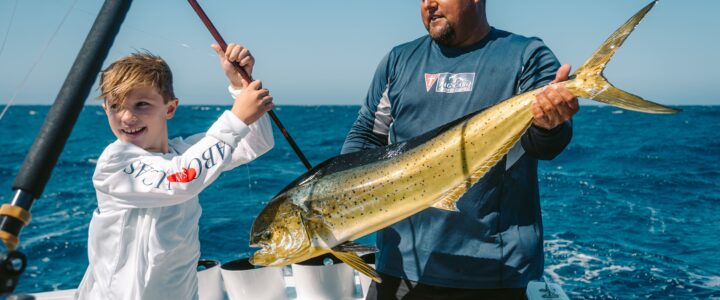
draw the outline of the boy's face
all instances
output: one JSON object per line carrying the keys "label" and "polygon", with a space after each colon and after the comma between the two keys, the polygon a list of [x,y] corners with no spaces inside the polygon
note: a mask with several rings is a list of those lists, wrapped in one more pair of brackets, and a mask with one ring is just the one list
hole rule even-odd
{"label": "boy's face", "polygon": [[141,86],[133,89],[129,92],[122,108],[111,99],[106,99],[103,106],[108,117],[108,121],[113,132],[118,139],[124,142],[131,143],[148,151],[168,153],[168,138],[167,121],[173,117],[179,100],[174,99],[165,104],[163,98],[154,87]]}

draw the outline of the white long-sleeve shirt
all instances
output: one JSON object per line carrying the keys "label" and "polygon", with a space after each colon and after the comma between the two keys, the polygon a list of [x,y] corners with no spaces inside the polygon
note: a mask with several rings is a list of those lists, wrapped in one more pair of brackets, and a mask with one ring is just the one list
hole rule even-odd
{"label": "white long-sleeve shirt", "polygon": [[186,139],[176,138],[169,141],[169,154],[149,152],[132,144],[116,141],[105,149],[98,160],[93,179],[99,207],[94,213],[89,227],[88,250],[89,266],[77,292],[77,299],[198,299],[196,270],[200,252],[198,226],[201,210],[198,200],[198,194],[218,177],[220,173],[252,160],[271,149],[274,144],[271,126],[267,116],[248,126],[227,110],[210,128],[206,133],[192,136]]}

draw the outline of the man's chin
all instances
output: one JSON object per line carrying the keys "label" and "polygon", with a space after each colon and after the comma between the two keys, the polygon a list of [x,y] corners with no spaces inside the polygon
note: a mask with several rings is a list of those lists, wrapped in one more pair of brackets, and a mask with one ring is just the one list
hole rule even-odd
{"label": "man's chin", "polygon": [[441,45],[448,47],[452,47],[452,44],[455,37],[455,32],[453,28],[448,24],[446,24],[438,28],[432,28],[429,30],[429,34],[432,40]]}

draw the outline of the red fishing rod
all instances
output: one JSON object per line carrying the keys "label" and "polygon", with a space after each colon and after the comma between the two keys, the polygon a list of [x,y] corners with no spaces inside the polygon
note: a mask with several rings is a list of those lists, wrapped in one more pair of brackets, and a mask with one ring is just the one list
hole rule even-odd
{"label": "red fishing rod", "polygon": [[[196,0],[188,0],[189,3],[205,25],[224,52],[227,48],[227,44],[203,10],[199,5]],[[310,170],[312,167],[302,152],[293,139],[289,134],[274,112],[271,110],[267,112],[290,145],[296,154],[307,169]],[[232,62],[233,66],[246,81],[251,82],[253,81],[252,77],[243,69],[240,66],[238,62]]]}

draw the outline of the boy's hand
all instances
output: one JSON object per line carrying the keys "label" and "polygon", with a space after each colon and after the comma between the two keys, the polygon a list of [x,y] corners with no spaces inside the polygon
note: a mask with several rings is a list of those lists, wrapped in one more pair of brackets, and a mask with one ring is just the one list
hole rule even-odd
{"label": "boy's hand", "polygon": [[231,111],[247,125],[249,125],[256,121],[266,112],[271,110],[274,106],[272,101],[273,97],[269,95],[269,90],[263,89],[261,81],[256,80],[244,87],[240,94],[236,97],[233,105]]}
{"label": "boy's hand", "polygon": [[248,86],[249,82],[243,79],[239,72],[233,67],[232,62],[237,62],[249,76],[251,76],[255,60],[248,49],[240,45],[231,43],[227,47],[226,51],[223,51],[218,44],[211,45],[218,55],[220,59],[221,65],[232,86],[236,89],[245,88]]}

